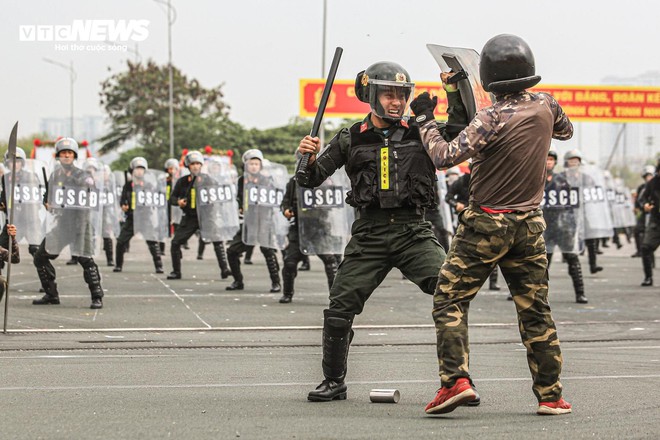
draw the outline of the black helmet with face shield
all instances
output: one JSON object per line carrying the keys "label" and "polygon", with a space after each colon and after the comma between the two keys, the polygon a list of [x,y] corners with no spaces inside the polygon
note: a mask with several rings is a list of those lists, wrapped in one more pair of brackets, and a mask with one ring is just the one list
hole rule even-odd
{"label": "black helmet with face shield", "polygon": [[[414,86],[407,71],[397,63],[389,62],[378,62],[370,66],[364,71],[357,74],[355,85],[355,93],[359,100],[369,104],[373,113],[384,120],[393,123],[400,120],[407,120],[409,116],[410,104],[414,94]],[[387,106],[382,106],[385,101]]]}

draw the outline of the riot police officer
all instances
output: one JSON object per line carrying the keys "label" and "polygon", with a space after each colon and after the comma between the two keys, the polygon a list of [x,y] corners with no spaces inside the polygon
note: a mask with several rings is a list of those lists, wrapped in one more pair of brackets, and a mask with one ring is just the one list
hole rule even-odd
{"label": "riot police officer", "polygon": [[[122,226],[120,234],[116,241],[116,265],[112,272],[121,272],[123,269],[124,256],[127,246],[134,234],[134,213],[136,206],[136,192],[146,185],[143,178],[148,168],[147,160],[143,157],[134,157],[129,164],[129,171],[134,177],[125,183],[122,192],[120,199],[120,205],[122,210],[125,214],[125,220]],[[163,267],[158,241],[146,240],[147,245],[153,261],[155,269],[155,273],[159,274],[163,273]]]}
{"label": "riot police officer", "polygon": [[[176,230],[171,243],[172,272],[168,275],[167,279],[182,279],[181,266],[182,254],[181,247],[200,228],[196,205],[195,182],[200,176],[204,159],[201,153],[197,151],[192,151],[187,153],[184,159],[184,165],[189,169],[190,174],[177,180],[170,197],[170,205],[182,208],[183,216],[180,225]],[[221,278],[225,279],[231,275],[227,262],[227,255],[222,241],[214,241],[213,246],[221,273]]]}
{"label": "riot police officer", "polygon": [[[304,270],[297,267],[298,263],[302,261],[304,255],[300,248],[300,244],[298,222],[298,186],[294,176],[288,181],[281,207],[282,213],[290,221],[288,237],[288,244],[285,253],[282,275],[283,285],[282,284],[283,294],[279,301],[281,303],[290,303],[294,294],[294,285],[298,270]],[[319,254],[318,256],[323,262],[329,289],[332,286],[341,256],[334,254]]]}
{"label": "riot police officer", "polygon": [[55,305],[60,303],[56,280],[56,272],[50,260],[57,258],[61,250],[66,246],[70,246],[72,254],[77,256],[77,261],[83,268],[84,280],[88,285],[92,299],[90,308],[99,309],[103,307],[102,299],[104,294],[101,284],[101,277],[97,265],[92,257],[94,251],[93,240],[94,229],[91,224],[91,210],[68,204],[70,200],[57,192],[66,188],[71,191],[78,189],[78,194],[88,193],[95,185],[93,176],[73,164],[78,155],[78,144],[73,138],[62,138],[55,143],[55,157],[59,161],[48,182],[48,190],[45,196],[46,206],[53,214],[52,228],[48,232],[34,256],[34,264],[45,294],[42,298],[33,301],[33,305]]}
{"label": "riot police officer", "polygon": [[[175,231],[178,226],[180,219],[180,214],[174,218],[173,213],[173,207],[169,202],[176,179],[178,179],[180,170],[179,161],[174,158],[169,158],[164,162],[163,171],[167,173],[166,182],[167,217],[168,219],[168,233],[171,234],[173,230]],[[164,256],[165,248],[165,242],[160,242],[159,245],[160,254]],[[180,209],[177,206],[176,209]]]}
{"label": "riot police officer", "polygon": [[[246,184],[261,185],[267,185],[271,183],[271,179],[262,173],[264,157],[262,152],[257,149],[250,149],[243,154],[242,158],[245,168],[244,175],[239,177],[237,187],[237,200],[240,213],[244,215],[246,198],[244,193],[246,189]],[[244,222],[239,230],[229,244],[227,250],[227,255],[231,271],[234,281],[231,285],[226,287],[226,290],[244,290],[244,281],[240,266],[240,256],[251,247],[242,240],[247,228],[251,228],[251,233],[255,233],[256,225],[250,223],[250,221],[244,218]],[[264,257],[271,280],[271,287],[270,292],[275,293],[281,291],[279,268],[276,249],[264,246],[260,246],[260,250]]]}
{"label": "riot police officer", "polygon": [[[346,202],[357,209],[357,218],[352,227],[352,237],[345,249],[343,261],[338,270],[330,292],[330,303],[324,314],[322,370],[325,378],[317,388],[309,393],[308,401],[327,401],[346,398],[347,388],[345,382],[348,351],[353,334],[352,327],[354,316],[361,313],[367,300],[393,268],[399,268],[405,277],[415,283],[425,294],[432,294],[437,283],[438,269],[445,257],[445,252],[436,239],[429,222],[424,219],[425,210],[433,205],[436,183],[435,168],[423,146],[417,123],[408,120],[409,103],[413,96],[414,86],[407,71],[401,65],[391,62],[377,62],[358,74],[355,83],[355,93],[359,100],[370,105],[371,111],[362,121],[340,131],[320,154],[320,139],[307,136],[301,140],[298,150],[301,154],[310,153],[309,182],[299,182],[300,186],[311,187],[318,186],[338,169],[344,166],[351,183],[351,191],[347,194]],[[448,93],[450,123],[446,128],[464,125],[468,120],[458,93]]]}
{"label": "riot police officer", "polygon": [[[564,156],[564,165],[565,169],[564,174],[571,184],[579,187],[581,191],[580,195],[584,205],[582,209],[584,240],[587,250],[590,273],[594,274],[603,270],[603,267],[597,264],[598,246],[601,238],[609,238],[612,230],[609,206],[605,199],[603,188],[598,186],[594,175],[600,171],[594,170],[594,173],[589,173],[585,171],[582,161],[583,157],[581,151],[577,149],[573,149],[566,152]],[[589,201],[593,205],[600,206],[604,209],[593,212],[587,210],[585,195],[589,195]],[[591,194],[596,194],[602,198],[599,205],[597,197],[591,197]]]}
{"label": "riot police officer", "polygon": [[553,173],[556,165],[558,156],[556,151],[551,149],[548,153],[546,165],[546,182],[544,192],[544,199],[543,214],[547,225],[544,234],[548,264],[548,270],[551,264],[554,248],[559,247],[564,260],[568,265],[568,272],[572,280],[574,288],[576,303],[585,304],[589,302],[584,292],[584,285],[580,261],[578,257],[579,245],[578,216],[575,211],[579,205],[579,195],[576,188],[572,188],[563,173]]}
{"label": "riot police officer", "polygon": [[[28,243],[28,251],[33,257],[43,239],[42,201],[42,183],[37,172],[42,173],[42,164],[38,161],[31,161],[33,166],[29,168],[25,152],[22,148],[16,147],[16,176],[15,181],[16,187],[14,200],[21,201],[16,203],[14,209],[14,222],[17,227],[18,233],[17,242],[25,239]],[[8,208],[6,190],[9,186],[10,172],[4,176],[6,180],[0,193],[0,209],[7,214]],[[6,248],[8,244],[8,235],[4,226],[0,238],[0,245]],[[7,152],[4,161],[8,161]],[[0,268],[4,263],[0,259]],[[28,200],[24,199],[27,191]]]}
{"label": "riot police officer", "polygon": [[636,248],[636,252],[630,256],[634,258],[643,256],[641,250],[646,224],[646,220],[648,215],[644,210],[641,200],[645,191],[647,183],[652,179],[655,174],[655,167],[651,165],[648,165],[643,168],[641,175],[644,181],[643,183],[638,186],[636,193],[634,204],[634,211],[636,218],[636,223],[634,229],[634,237]]}
{"label": "riot police officer", "polygon": [[[493,93],[496,100],[493,105],[479,111],[469,125],[449,145],[438,132],[432,116],[437,103],[426,93],[421,94],[412,105],[417,119],[422,121],[420,129],[423,141],[436,167],[445,168],[472,158],[469,207],[460,215],[460,224],[441,270],[434,299],[433,315],[436,325],[439,371],[442,385],[425,409],[426,414],[438,414],[450,412],[474,397],[469,371],[468,314],[470,302],[496,265],[502,270],[516,305],[520,330],[534,384],[533,389],[538,401],[537,414],[565,414],[571,412],[571,405],[562,398],[562,386],[559,381],[562,359],[555,327],[548,302],[547,257],[542,233],[545,227],[540,205],[543,195],[546,161],[551,139],[569,139],[573,133],[573,126],[556,100],[548,94],[527,92],[542,79],[536,75],[534,58],[530,48],[520,37],[504,34],[490,38],[481,52],[479,71],[483,90]],[[445,83],[449,74],[443,74],[442,78]]]}
{"label": "riot police officer", "polygon": [[660,160],[658,162],[654,176],[646,184],[646,186],[640,198],[640,203],[645,211],[649,216],[649,221],[645,229],[644,236],[641,249],[644,274],[644,279],[640,285],[646,287],[653,286],[653,268],[654,258],[653,254],[660,244]]}

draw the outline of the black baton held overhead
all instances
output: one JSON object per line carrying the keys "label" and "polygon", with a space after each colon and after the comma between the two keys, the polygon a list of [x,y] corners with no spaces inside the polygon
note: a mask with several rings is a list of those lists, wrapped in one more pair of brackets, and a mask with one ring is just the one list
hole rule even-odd
{"label": "black baton held overhead", "polygon": [[[319,105],[310,134],[311,137],[316,137],[319,132],[325,110],[336,75],[343,50],[341,47],[337,47],[333,59],[323,91]],[[311,153],[305,153],[300,160],[296,172],[296,180],[305,186],[309,181],[309,175],[308,164]]]}

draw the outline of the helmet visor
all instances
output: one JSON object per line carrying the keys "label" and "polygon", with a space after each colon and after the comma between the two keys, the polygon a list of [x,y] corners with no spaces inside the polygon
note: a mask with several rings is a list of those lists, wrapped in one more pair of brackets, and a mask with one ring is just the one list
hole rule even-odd
{"label": "helmet visor", "polygon": [[383,80],[369,80],[369,100],[372,111],[378,116],[386,120],[408,120],[410,115],[410,106],[414,93],[414,83]]}

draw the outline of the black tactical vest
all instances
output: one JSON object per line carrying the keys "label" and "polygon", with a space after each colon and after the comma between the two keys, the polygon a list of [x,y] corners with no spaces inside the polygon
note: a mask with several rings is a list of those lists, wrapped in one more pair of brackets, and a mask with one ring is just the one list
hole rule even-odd
{"label": "black tactical vest", "polygon": [[372,130],[361,131],[361,124],[357,123],[350,128],[351,142],[345,167],[351,182],[351,190],[347,195],[346,201],[353,207],[399,208],[403,207],[424,208],[433,206],[435,187],[435,168],[422,143],[417,127],[405,128],[401,126],[392,128],[387,139]]}

